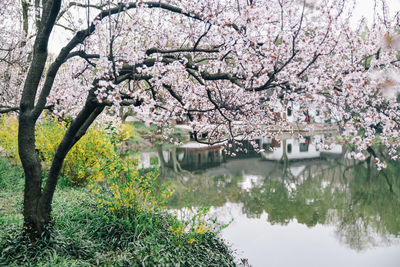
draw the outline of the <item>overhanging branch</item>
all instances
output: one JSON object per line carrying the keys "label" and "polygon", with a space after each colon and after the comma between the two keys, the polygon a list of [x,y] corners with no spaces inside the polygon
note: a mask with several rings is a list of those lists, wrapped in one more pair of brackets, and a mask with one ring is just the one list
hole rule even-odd
{"label": "overhanging branch", "polygon": [[[3,114],[13,112],[18,112],[20,111],[20,107],[12,107],[0,106],[0,114]],[[54,107],[54,105],[47,105],[49,106],[45,106],[44,109],[52,110]]]}

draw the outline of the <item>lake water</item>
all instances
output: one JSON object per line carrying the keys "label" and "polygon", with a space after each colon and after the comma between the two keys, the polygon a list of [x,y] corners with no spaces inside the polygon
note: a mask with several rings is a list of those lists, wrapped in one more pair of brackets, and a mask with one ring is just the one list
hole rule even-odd
{"label": "lake water", "polygon": [[[169,209],[179,210],[189,206],[194,207],[211,206],[210,215],[222,223],[232,223],[220,233],[222,238],[226,240],[236,252],[238,258],[246,258],[251,266],[270,266],[274,267],[299,266],[400,267],[400,163],[387,161],[387,168],[378,172],[373,161],[360,162],[346,158],[348,150],[340,145],[331,144],[328,137],[315,136],[304,138],[288,138],[279,142],[271,139],[257,140],[258,144],[268,152],[256,153],[250,150],[240,153],[236,157],[228,156],[221,147],[211,147],[188,144],[182,147],[141,154],[139,162],[144,167],[148,167],[150,162],[158,164],[161,168],[160,182],[172,184],[176,190],[169,203]],[[330,149],[323,149],[323,144],[330,144]],[[385,155],[378,148],[377,155]]]}

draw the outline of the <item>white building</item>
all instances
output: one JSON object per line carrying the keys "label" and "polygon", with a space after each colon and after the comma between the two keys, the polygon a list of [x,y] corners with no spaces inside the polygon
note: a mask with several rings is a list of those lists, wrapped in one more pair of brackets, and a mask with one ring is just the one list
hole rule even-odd
{"label": "white building", "polygon": [[325,149],[323,144],[324,142],[324,137],[320,135],[316,135],[312,137],[296,138],[290,138],[283,140],[279,141],[274,141],[270,138],[266,138],[260,139],[259,144],[265,151],[261,153],[262,158],[268,160],[278,160],[285,159],[285,156],[289,160],[297,160],[304,159],[319,158],[324,155],[341,155],[343,151],[341,145],[334,144],[330,145],[330,149]]}

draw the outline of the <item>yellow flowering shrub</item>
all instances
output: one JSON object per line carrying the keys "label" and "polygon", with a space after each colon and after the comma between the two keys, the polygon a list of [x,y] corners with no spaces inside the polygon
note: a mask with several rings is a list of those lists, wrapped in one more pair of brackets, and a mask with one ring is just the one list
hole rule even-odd
{"label": "yellow flowering shrub", "polygon": [[[75,145],[69,152],[65,158],[62,171],[62,175],[68,177],[73,185],[81,186],[86,185],[89,181],[104,182],[106,175],[110,175],[111,170],[115,169],[115,162],[119,156],[112,141],[112,135],[98,124],[94,124],[80,140]],[[56,117],[46,116],[37,124],[36,135],[36,145],[42,159],[45,170],[49,168],[53,157],[59,144],[64,136],[67,127],[64,122],[59,122]]]}
{"label": "yellow flowering shrub", "polygon": [[[115,143],[128,138],[135,132],[130,125],[129,127],[123,126],[119,134],[115,134],[113,131],[109,132],[105,128],[95,123],[70,151],[65,159],[62,171],[63,175],[69,178],[72,184],[80,186],[86,185],[89,181],[104,182],[107,176],[118,176],[117,162],[121,160]],[[56,150],[64,135],[67,127],[65,123],[50,115],[44,115],[36,125],[36,146],[45,170],[49,169],[51,162]],[[8,157],[16,163],[19,162],[17,133],[18,131],[18,119],[14,116],[0,116],[0,145],[6,152]]]}
{"label": "yellow flowering shrub", "polygon": [[120,157],[114,145],[111,140],[110,135],[106,133],[106,130],[97,126],[90,128],[87,132],[70,151],[66,158],[63,171],[64,175],[70,177],[72,183],[78,185],[85,185],[88,181],[104,182],[108,175],[117,175],[113,172],[116,170],[115,163]]}
{"label": "yellow flowering shrub", "polygon": [[47,170],[50,168],[50,165],[56,150],[64,135],[66,130],[64,123],[59,122],[56,118],[49,116],[45,116],[36,124],[36,133],[35,137],[36,141],[36,146],[43,164],[44,169]]}
{"label": "yellow flowering shrub", "polygon": [[175,218],[170,224],[169,228],[172,233],[174,233],[177,238],[179,243],[185,242],[189,244],[202,239],[203,235],[210,231],[212,227],[215,222],[211,221],[206,218],[210,208],[200,208],[196,211],[193,212],[188,216],[192,218],[190,220],[183,218],[179,219]]}
{"label": "yellow flowering shrub", "polygon": [[12,116],[2,115],[0,118],[0,143],[1,149],[5,150],[6,154],[10,159],[13,164],[17,164],[19,162],[18,149],[18,139],[17,135],[18,129],[18,120],[16,116]]}
{"label": "yellow flowering shrub", "polygon": [[131,124],[123,124],[119,126],[117,137],[120,142],[129,140],[129,139],[133,137],[133,138],[137,137],[137,134],[133,125]]}
{"label": "yellow flowering shrub", "polygon": [[146,171],[136,169],[138,165],[136,159],[126,158],[120,158],[122,159],[116,162],[114,174],[107,177],[107,186],[94,182],[88,185],[92,192],[96,195],[98,204],[100,208],[105,208],[114,213],[127,218],[133,212],[153,212],[165,208],[165,201],[171,196],[173,192],[169,186],[159,186],[156,182],[158,175],[158,170]]}
{"label": "yellow flowering shrub", "polygon": [[[135,212],[153,212],[165,208],[165,201],[174,193],[169,186],[159,186],[156,182],[158,171],[154,169],[150,171],[139,170],[137,159],[121,156],[118,147],[121,143],[136,134],[132,125],[123,125],[116,129],[110,125],[102,126],[94,124],[68,153],[63,165],[62,174],[70,180],[73,185],[83,186],[88,185],[89,190],[93,193],[99,208],[104,208],[116,215],[126,217]],[[57,148],[63,137],[67,128],[65,123],[50,115],[44,115],[36,126],[36,146],[45,170],[48,170]],[[7,155],[18,161],[17,135],[18,121],[16,117],[2,116],[0,120],[0,146],[7,151]]]}

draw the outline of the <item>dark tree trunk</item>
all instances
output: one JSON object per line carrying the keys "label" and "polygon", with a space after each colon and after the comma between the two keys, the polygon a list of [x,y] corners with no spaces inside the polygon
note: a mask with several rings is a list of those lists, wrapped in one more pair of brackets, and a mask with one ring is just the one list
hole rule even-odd
{"label": "dark tree trunk", "polygon": [[66,59],[70,50],[72,49],[84,39],[85,35],[79,34],[70,41],[66,48],[62,50],[56,60],[49,68],[47,72],[45,82],[35,106],[35,101],[38,91],[39,84],[42,77],[47,57],[47,49],[49,37],[60,9],[61,0],[47,0],[44,5],[41,20],[39,24],[37,36],[35,41],[31,64],[25,82],[20,104],[20,110],[18,136],[19,155],[21,160],[25,175],[24,208],[24,229],[32,239],[36,239],[44,234],[48,235],[47,227],[50,223],[51,205],[59,174],[65,157],[74,144],[81,138],[92,123],[105,107],[98,106],[93,93],[95,89],[90,92],[87,100],[82,110],[71,124],[57,150],[53,160],[45,187],[42,192],[42,172],[40,160],[36,152],[35,141],[35,128],[36,122],[45,107],[47,97],[50,92],[57,72],[59,68]]}
{"label": "dark tree trunk", "polygon": [[[58,147],[52,162],[46,183],[42,190],[42,175],[41,162],[36,152],[35,141],[35,128],[36,122],[46,106],[47,98],[50,93],[57,73],[60,67],[70,56],[71,51],[95,30],[95,24],[91,24],[88,29],[79,31],[61,51],[55,60],[49,67],[45,75],[44,69],[47,58],[48,41],[61,6],[61,0],[48,0],[43,2],[43,7],[40,19],[37,23],[37,33],[33,49],[31,64],[25,81],[19,109],[20,113],[19,118],[18,141],[19,154],[25,175],[24,208],[23,212],[24,220],[24,229],[33,240],[45,234],[51,219],[51,205],[61,168],[66,155],[79,139],[85,134],[87,130],[104,108],[104,104],[100,106],[93,92],[97,89],[97,79],[93,83],[93,87],[82,110],[72,122]],[[38,91],[40,80],[45,76],[42,89],[38,97]],[[101,13],[100,19],[112,13]],[[122,11],[114,8],[113,14]],[[125,79],[120,79],[117,83]]]}
{"label": "dark tree trunk", "polygon": [[20,103],[20,110],[18,136],[18,140],[19,154],[25,175],[24,208],[23,213],[25,230],[29,233],[32,238],[36,238],[44,232],[45,225],[50,221],[50,214],[46,212],[40,201],[41,196],[42,176],[41,163],[35,151],[35,125],[37,120],[43,109],[35,109],[35,100],[39,85],[43,72],[47,57],[47,52],[48,40],[61,5],[61,0],[49,0],[44,4],[40,28],[37,33],[34,46],[32,61],[25,81]]}
{"label": "dark tree trunk", "polygon": [[96,118],[103,110],[105,106],[99,106],[93,93],[96,87],[97,80],[94,83],[94,87],[89,94],[84,107],[75,119],[71,124],[57,150],[52,162],[47,181],[42,191],[42,175],[41,162],[36,152],[35,139],[35,128],[36,122],[45,107],[47,97],[51,90],[57,71],[67,58],[71,50],[85,39],[89,34],[95,30],[93,26],[89,30],[82,32],[78,32],[72,40],[62,50],[55,61],[51,64],[46,74],[46,78],[38,99],[36,103],[35,102],[38,92],[39,84],[43,74],[47,56],[48,41],[61,5],[61,0],[48,0],[44,2],[41,19],[38,23],[38,30],[34,45],[31,64],[25,81],[19,109],[20,110],[18,136],[18,140],[19,154],[25,175],[24,208],[23,212],[24,218],[24,229],[32,239],[36,239],[48,233],[47,229],[51,219],[51,205],[59,174],[64,160],[67,154],[72,147],[86,132],[86,131]]}
{"label": "dark tree trunk", "polygon": [[45,214],[43,214],[42,210],[39,206],[39,201],[41,196],[42,176],[41,163],[35,152],[35,137],[34,133],[35,125],[34,121],[23,113],[20,114],[20,124],[18,136],[19,136],[19,152],[24,170],[25,174],[24,208],[23,212],[24,214],[24,226],[27,232],[33,237],[37,237],[37,235],[41,235],[44,229],[44,225],[47,223],[45,219]]}

